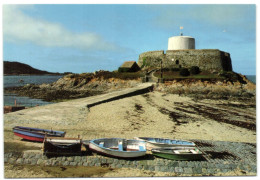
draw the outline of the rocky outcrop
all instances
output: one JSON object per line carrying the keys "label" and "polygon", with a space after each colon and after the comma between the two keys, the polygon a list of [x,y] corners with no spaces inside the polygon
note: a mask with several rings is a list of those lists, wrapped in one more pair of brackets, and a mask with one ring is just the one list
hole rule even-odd
{"label": "rocky outcrop", "polygon": [[71,74],[61,78],[57,81],[53,83],[49,84],[45,84],[39,85],[29,84],[22,87],[17,87],[5,88],[5,94],[9,94],[12,93],[17,94],[21,96],[29,96],[27,97],[42,99],[46,101],[57,101],[69,99],[73,99],[91,96],[106,93],[112,91],[119,90],[125,88],[135,87],[137,85],[141,83],[140,78],[136,79],[128,80],[124,80],[116,78],[104,78],[103,76],[99,77],[94,75],[89,76],[82,76]]}
{"label": "rocky outcrop", "polygon": [[[6,94],[14,93],[23,96],[27,96],[33,98],[39,98],[48,101],[53,101],[78,98],[101,94],[121,89],[134,87],[141,83],[141,78],[133,78],[129,79],[115,76],[115,74],[111,75],[111,72],[100,71],[95,73],[75,74],[71,74],[64,77],[53,83],[49,84],[35,85],[29,84],[23,87],[14,87],[5,89]],[[189,96],[195,99],[225,99],[248,100],[255,102],[256,92],[256,85],[249,81],[244,75],[234,73],[232,74],[226,74],[227,77],[216,79],[180,79],[158,84],[157,85],[154,90],[160,91],[162,92]],[[122,76],[123,73],[119,75]]]}
{"label": "rocky outcrop", "polygon": [[196,99],[227,99],[246,100],[255,101],[256,89],[256,85],[249,81],[245,76],[241,75],[240,76],[242,80],[243,81],[239,81],[231,82],[233,81],[223,80],[205,81],[193,79],[186,79],[170,81],[163,83],[165,84],[160,84],[154,89],[163,92],[176,94],[183,95],[187,95]]}
{"label": "rocky outcrop", "polygon": [[51,84],[43,84],[38,87],[43,88],[57,89],[70,90],[75,90],[79,91],[88,90],[100,91],[104,92],[108,91],[115,90],[127,87],[133,87],[140,83],[141,81],[140,79],[132,80],[125,80],[114,78],[109,78],[107,79],[95,77],[90,79],[84,78],[77,78],[68,76],[64,76],[66,77],[61,78],[57,81]]}

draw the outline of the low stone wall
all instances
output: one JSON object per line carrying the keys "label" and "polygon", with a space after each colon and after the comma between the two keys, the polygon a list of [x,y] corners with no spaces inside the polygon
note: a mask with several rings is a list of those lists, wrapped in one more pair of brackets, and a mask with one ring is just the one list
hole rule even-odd
{"label": "low stone wall", "polygon": [[200,147],[200,149],[209,150],[214,150],[215,153],[221,154],[221,152],[229,150],[229,151],[233,158],[228,157],[228,153],[224,153],[226,157],[222,158],[212,158],[208,154],[205,160],[199,161],[177,161],[164,159],[155,157],[149,154],[142,158],[130,160],[111,158],[103,156],[90,154],[90,155],[75,156],[65,157],[55,157],[49,158],[45,156],[40,152],[25,152],[21,155],[17,155],[12,153],[4,153],[4,162],[14,164],[26,164],[44,166],[98,166],[116,168],[131,168],[143,170],[167,172],[176,173],[176,175],[192,175],[209,176],[213,176],[218,173],[225,173],[237,170],[243,171],[245,175],[248,173],[253,174],[257,172],[256,159],[256,151],[255,144],[242,143],[224,142],[213,142],[215,143],[197,141],[197,145],[205,147]]}

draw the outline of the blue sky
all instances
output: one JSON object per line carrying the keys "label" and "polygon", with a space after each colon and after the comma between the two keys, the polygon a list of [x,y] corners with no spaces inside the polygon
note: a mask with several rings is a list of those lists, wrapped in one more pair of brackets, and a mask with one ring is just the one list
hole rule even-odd
{"label": "blue sky", "polygon": [[184,35],[193,36],[196,40],[196,49],[217,49],[231,53],[233,71],[247,75],[256,75],[256,5],[187,5],[189,4],[182,5],[166,4],[142,5],[138,4],[126,5],[108,4],[104,5],[76,4],[70,4],[64,5],[60,4],[52,5],[37,4],[35,5],[3,5],[3,59],[9,61],[16,61],[28,64],[36,68],[53,72],[72,72],[76,73],[91,72],[102,69],[111,71],[117,69],[124,61],[133,60],[137,61],[139,54],[146,51],[161,50],[167,50],[168,38],[180,34],[180,26],[184,27],[183,31]]}

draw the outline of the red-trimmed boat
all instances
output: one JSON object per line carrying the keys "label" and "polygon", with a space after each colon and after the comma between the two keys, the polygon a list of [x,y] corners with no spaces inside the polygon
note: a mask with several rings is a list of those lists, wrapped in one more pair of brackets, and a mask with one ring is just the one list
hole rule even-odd
{"label": "red-trimmed boat", "polygon": [[15,135],[27,140],[39,142],[43,142],[45,137],[45,136],[50,137],[64,137],[66,133],[67,132],[44,129],[33,128],[29,127],[15,126],[13,129],[14,135]]}

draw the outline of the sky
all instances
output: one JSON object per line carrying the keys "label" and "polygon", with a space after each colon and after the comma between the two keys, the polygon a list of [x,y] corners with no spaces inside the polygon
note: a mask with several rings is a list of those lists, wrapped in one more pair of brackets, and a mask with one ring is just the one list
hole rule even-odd
{"label": "sky", "polygon": [[196,49],[217,49],[230,53],[233,67],[233,71],[246,75],[256,75],[256,5],[252,4],[192,4],[87,4],[24,4],[20,5],[14,4],[3,4],[2,8],[3,12],[3,60],[8,61],[15,61],[28,64],[35,68],[52,72],[69,72],[78,73],[91,72],[99,70],[107,70],[111,71],[115,70],[126,61],[138,61],[138,55],[146,51],[163,50],[167,50],[169,37],[180,35],[180,26],[184,27],[182,31],[184,35],[194,37],[196,41]]}

